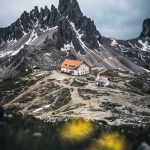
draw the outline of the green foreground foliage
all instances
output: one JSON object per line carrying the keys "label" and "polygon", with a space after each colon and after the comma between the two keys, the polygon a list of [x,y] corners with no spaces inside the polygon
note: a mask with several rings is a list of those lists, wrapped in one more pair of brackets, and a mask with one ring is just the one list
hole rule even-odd
{"label": "green foreground foliage", "polygon": [[20,114],[11,113],[6,112],[5,116],[0,123],[0,150],[78,150],[88,150],[88,148],[93,141],[99,138],[102,134],[110,132],[116,132],[124,136],[126,139],[128,147],[128,150],[137,150],[139,146],[140,146],[142,142],[145,142],[150,145],[150,126],[145,127],[143,126],[139,127],[130,125],[118,126],[100,125],[100,122],[93,122],[95,131],[90,137],[83,141],[78,143],[63,141],[60,137],[60,132],[62,127],[69,122],[63,121],[59,122],[57,121],[53,123],[47,122],[42,121],[37,119],[30,116],[23,116]]}

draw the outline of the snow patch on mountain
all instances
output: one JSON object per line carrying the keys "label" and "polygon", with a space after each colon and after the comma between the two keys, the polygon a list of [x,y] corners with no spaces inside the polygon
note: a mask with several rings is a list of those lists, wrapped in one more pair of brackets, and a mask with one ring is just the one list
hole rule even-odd
{"label": "snow patch on mountain", "polygon": [[24,44],[23,44],[20,46],[13,46],[18,44],[16,44],[18,41],[16,39],[14,40],[10,40],[9,42],[9,40],[4,44],[7,44],[7,48],[8,47],[6,52],[5,50],[0,52],[0,58],[6,57],[7,56],[8,57],[17,55],[24,46]]}
{"label": "snow patch on mountain", "polygon": [[24,46],[22,45],[19,49],[15,50],[7,51],[8,52],[2,51],[0,53],[0,58],[6,57],[7,55],[7,57],[12,56],[13,56],[17,55]]}
{"label": "snow patch on mountain", "polygon": [[59,27],[57,26],[51,28],[47,27],[46,29],[41,28],[40,30],[43,34],[44,33],[48,31],[52,31],[57,29]]}
{"label": "snow patch on mountain", "polygon": [[128,42],[129,45],[133,48],[134,48],[133,44],[130,42]]}
{"label": "snow patch on mountain", "polygon": [[37,34],[35,30],[33,30],[31,34],[29,40],[24,44],[28,44],[26,45],[32,44],[30,43],[38,38]]}
{"label": "snow patch on mountain", "polygon": [[111,42],[111,46],[116,46],[118,44],[116,40],[114,40]]}
{"label": "snow patch on mountain", "polygon": [[14,52],[12,51],[6,51],[8,52],[1,51],[0,54],[0,58],[2,58],[12,54]]}
{"label": "snow patch on mountain", "polygon": [[39,22],[37,18],[36,17],[37,20],[35,24],[34,25],[35,29],[36,28],[39,26]]}
{"label": "snow patch on mountain", "polygon": [[[6,43],[10,46],[16,43],[18,41],[15,39],[13,40],[7,40],[7,42]],[[5,45],[5,42],[4,43]]]}
{"label": "snow patch on mountain", "polygon": [[[14,39],[10,40],[7,40],[7,42],[2,42],[0,46],[4,46],[2,45],[6,44],[6,50],[4,50],[0,51],[0,58],[7,57],[9,57],[17,55],[24,46],[25,45],[37,45],[37,43],[41,43],[42,44],[45,40],[48,35],[52,32],[52,33],[56,31],[58,27],[56,25],[55,27],[49,28],[48,27],[45,29],[41,29],[41,33],[43,33],[39,36],[38,37],[37,31],[38,30],[34,29],[28,33],[24,32],[24,33],[23,37],[19,40]],[[46,33],[45,35],[44,37],[44,33]],[[21,42],[24,41],[26,42]]]}
{"label": "snow patch on mountain", "polygon": [[75,24],[72,22],[70,22],[71,25],[76,34],[76,36],[83,48],[87,48],[85,44],[82,40],[81,37],[82,39],[83,34],[80,34],[79,31],[81,30],[77,30],[75,27]]}
{"label": "snow patch on mountain", "polygon": [[142,69],[149,73],[150,73],[150,70],[146,69],[142,67],[141,66]]}
{"label": "snow patch on mountain", "polygon": [[24,46],[23,44],[20,48],[12,52],[11,56],[13,56],[17,55]]}
{"label": "snow patch on mountain", "polygon": [[26,36],[28,34],[24,31],[21,32],[23,32],[23,36]]}
{"label": "snow patch on mountain", "polygon": [[146,51],[150,51],[150,44],[149,46],[148,41],[143,42],[142,40],[138,40],[138,41],[142,46],[141,50]]}
{"label": "snow patch on mountain", "polygon": [[43,55],[50,57],[51,57],[52,53],[46,53]]}
{"label": "snow patch on mountain", "polygon": [[144,61],[146,60],[142,57],[145,57],[141,54],[138,55],[142,58],[140,59]]}
{"label": "snow patch on mountain", "polygon": [[64,44],[64,47],[60,49],[62,50],[60,51],[67,51],[73,49],[74,49],[73,43],[72,42],[69,44]]}

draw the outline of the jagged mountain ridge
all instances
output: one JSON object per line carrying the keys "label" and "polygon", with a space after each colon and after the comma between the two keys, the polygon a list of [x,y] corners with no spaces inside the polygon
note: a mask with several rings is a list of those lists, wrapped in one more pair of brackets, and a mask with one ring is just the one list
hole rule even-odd
{"label": "jagged mountain ridge", "polygon": [[[47,45],[47,52],[53,48],[57,50],[58,53],[63,51],[72,54],[76,57],[85,61],[92,66],[98,66],[110,69],[114,68],[132,71],[141,73],[145,70],[138,66],[134,63],[120,51],[116,50],[116,47],[112,46],[113,40],[102,37],[92,20],[83,15],[80,9],[78,2],[75,0],[60,0],[59,3],[58,10],[53,4],[50,11],[47,6],[39,11],[38,7],[35,7],[29,14],[25,11],[17,21],[6,28],[1,28],[0,31],[0,78],[5,78],[3,71],[4,72],[11,72],[10,70],[17,67],[12,67],[11,61],[14,57],[16,58],[22,50],[25,52],[30,50],[30,47],[22,49],[25,45],[31,45],[35,47],[41,46],[39,49],[41,49]],[[44,58],[45,52],[43,51],[40,56]],[[144,30],[141,36],[145,37]],[[31,64],[27,64],[25,61],[26,66],[31,66],[32,62]],[[60,61],[60,57],[54,61]],[[47,66],[49,66],[49,62],[47,62]],[[32,57],[29,58],[32,59]]]}
{"label": "jagged mountain ridge", "polygon": [[9,41],[14,40],[19,40],[24,34],[29,32],[31,30],[35,28],[44,29],[46,29],[46,25],[47,26],[51,27],[56,26],[57,21],[59,17],[59,14],[56,8],[52,5],[51,9],[51,13],[50,11],[47,7],[46,5],[44,9],[42,7],[39,13],[39,11],[37,6],[29,13],[28,14],[25,10],[22,14],[19,19],[8,27],[6,28],[1,28],[0,31],[0,43]]}
{"label": "jagged mountain ridge", "polygon": [[[18,40],[23,37],[26,33],[28,33],[33,30],[36,30],[38,36],[40,35],[42,31],[56,26],[60,27],[59,30],[60,33],[64,26],[65,30],[65,26],[69,26],[66,21],[67,19],[75,24],[76,29],[81,30],[80,33],[84,32],[84,36],[82,40],[88,44],[89,44],[89,42],[94,45],[87,45],[92,47],[93,48],[97,48],[98,44],[95,38],[96,36],[100,43],[100,41],[101,37],[98,31],[97,31],[93,21],[90,19],[84,16],[83,15],[76,0],[73,0],[72,2],[65,0],[66,1],[60,0],[60,2],[57,10],[53,4],[50,11],[47,7],[46,5],[44,9],[42,7],[40,11],[39,11],[37,5],[29,14],[25,11],[17,21],[6,28],[1,28],[0,31],[0,43],[1,43],[13,40]],[[64,38],[59,33],[58,38]],[[71,38],[72,38],[72,35],[65,35]],[[70,40],[66,38],[67,42],[71,42],[67,40]],[[92,36],[89,39],[88,36]],[[59,41],[59,39],[57,43],[61,42]],[[84,27],[86,26],[87,28]]]}
{"label": "jagged mountain ridge", "polygon": [[[36,49],[42,49],[42,47],[45,47],[44,44],[48,45],[49,59],[52,59],[50,55],[56,52],[59,48],[59,50],[69,43],[72,42],[76,50],[82,53],[84,50],[80,44],[81,38],[80,41],[76,38],[76,34],[72,27],[76,24],[76,26],[80,24],[81,25],[75,28],[81,28],[80,33],[84,32],[85,43],[93,48],[98,45],[97,38],[99,41],[101,37],[95,26],[93,21],[83,15],[80,9],[78,4],[75,0],[70,3],[70,1],[64,1],[60,0],[60,4],[57,10],[53,4],[50,11],[47,7],[43,8],[39,11],[37,6],[29,13],[25,11],[17,21],[6,28],[1,28],[0,31],[0,76],[1,80],[5,79],[7,75],[9,78],[13,74],[15,68],[17,74],[19,72],[19,68],[18,68],[16,63],[10,64],[15,60],[19,54],[22,49],[23,53],[28,53],[30,47],[23,47],[26,45],[39,46],[41,47]],[[33,63],[29,64],[25,63],[20,63],[26,65],[23,67],[24,71]],[[88,29],[90,30],[85,30],[83,26],[89,26]],[[45,54],[43,50],[42,55],[45,60]],[[50,51],[53,47],[54,52],[50,53]],[[56,57],[51,62],[55,62]],[[48,61],[47,67],[48,69],[49,63]],[[91,38],[88,38],[90,34]],[[32,67],[29,69],[33,69],[33,65]],[[92,43],[96,42],[96,44]],[[12,65],[16,64],[16,66]],[[68,9],[64,8],[67,7]],[[32,46],[31,49],[32,52]],[[7,74],[10,73],[10,75]],[[37,66],[40,67],[42,66]]]}
{"label": "jagged mountain ridge", "polygon": [[104,37],[103,39],[105,39],[104,42],[105,44],[109,45],[114,48],[118,51],[122,52],[125,56],[126,56],[132,61],[136,64],[143,67],[144,68],[150,70],[150,20],[149,18],[144,20],[142,28],[142,32],[141,32],[140,36],[134,39],[128,40],[115,40],[109,39]]}

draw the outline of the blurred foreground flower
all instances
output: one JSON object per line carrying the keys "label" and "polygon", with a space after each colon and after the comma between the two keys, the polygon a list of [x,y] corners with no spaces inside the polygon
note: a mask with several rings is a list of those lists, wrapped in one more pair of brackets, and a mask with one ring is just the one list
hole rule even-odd
{"label": "blurred foreground flower", "polygon": [[64,141],[65,140],[73,142],[81,142],[89,137],[94,131],[94,129],[92,123],[89,121],[81,120],[81,119],[79,120],[74,120],[64,126],[61,131],[61,137]]}
{"label": "blurred foreground flower", "polygon": [[92,144],[91,149],[89,150],[125,150],[125,138],[121,136],[117,133],[105,133],[107,134],[103,134],[102,136],[96,143]]}

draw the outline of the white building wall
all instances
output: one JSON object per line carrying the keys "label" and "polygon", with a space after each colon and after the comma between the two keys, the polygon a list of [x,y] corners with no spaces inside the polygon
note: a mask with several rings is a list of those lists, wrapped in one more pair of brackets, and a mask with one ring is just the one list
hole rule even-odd
{"label": "white building wall", "polygon": [[73,71],[74,70],[72,70],[68,68],[61,68],[61,72],[64,72],[69,73]]}
{"label": "white building wall", "polygon": [[79,75],[83,75],[88,74],[90,73],[90,69],[88,65],[87,67],[87,65],[83,63],[77,70]]}
{"label": "white building wall", "polygon": [[78,75],[78,71],[76,70],[74,70],[72,75],[78,76],[76,75]]}

